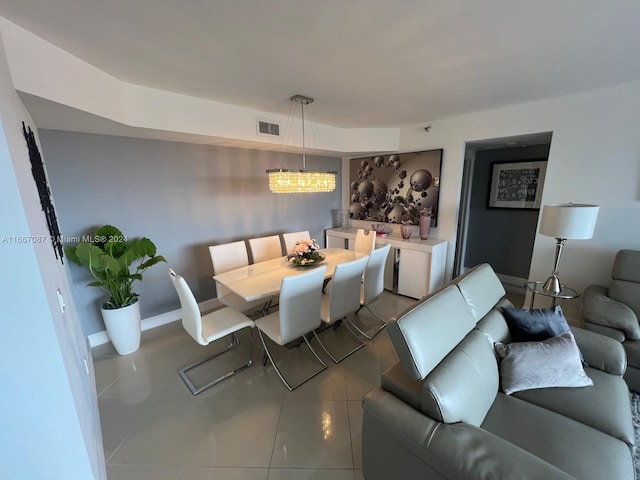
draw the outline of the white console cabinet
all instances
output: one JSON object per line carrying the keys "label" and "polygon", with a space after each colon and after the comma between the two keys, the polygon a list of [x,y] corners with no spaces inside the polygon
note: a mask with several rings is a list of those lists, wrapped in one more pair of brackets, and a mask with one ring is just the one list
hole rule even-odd
{"label": "white console cabinet", "polygon": [[[437,239],[420,240],[418,237],[405,240],[398,232],[376,237],[376,246],[391,244],[392,248],[388,257],[385,272],[385,289],[406,296],[419,299],[445,284],[445,270],[448,241]],[[353,249],[355,244],[356,228],[345,229],[336,228],[326,230],[326,246]]]}

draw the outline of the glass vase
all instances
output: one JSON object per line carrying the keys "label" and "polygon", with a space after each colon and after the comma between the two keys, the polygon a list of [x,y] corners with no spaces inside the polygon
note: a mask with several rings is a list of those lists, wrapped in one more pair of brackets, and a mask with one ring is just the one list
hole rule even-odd
{"label": "glass vase", "polygon": [[423,210],[420,216],[420,239],[424,240],[428,239],[430,234],[431,220],[431,216],[427,210]]}

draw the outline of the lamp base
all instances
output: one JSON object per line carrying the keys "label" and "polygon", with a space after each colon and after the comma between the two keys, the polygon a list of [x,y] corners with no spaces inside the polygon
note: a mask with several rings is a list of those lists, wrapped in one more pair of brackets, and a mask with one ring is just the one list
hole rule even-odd
{"label": "lamp base", "polygon": [[543,291],[554,294],[559,294],[561,290],[561,285],[559,279],[557,275],[553,275],[548,278],[543,286]]}

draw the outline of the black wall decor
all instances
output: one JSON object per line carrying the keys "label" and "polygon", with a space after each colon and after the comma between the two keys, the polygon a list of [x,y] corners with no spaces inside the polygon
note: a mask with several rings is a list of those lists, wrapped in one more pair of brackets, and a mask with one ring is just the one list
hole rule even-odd
{"label": "black wall decor", "polygon": [[30,127],[25,126],[24,122],[22,122],[22,128],[27,143],[32,170],[33,177],[36,184],[43,212],[45,215],[54,252],[57,258],[63,263],[63,244],[58,225],[55,210],[51,200],[51,196],[42,159],[33,133]]}

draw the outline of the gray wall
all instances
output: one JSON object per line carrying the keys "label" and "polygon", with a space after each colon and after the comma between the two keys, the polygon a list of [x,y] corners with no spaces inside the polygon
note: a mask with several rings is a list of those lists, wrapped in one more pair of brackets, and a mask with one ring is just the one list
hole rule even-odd
{"label": "gray wall", "polygon": [[468,231],[465,260],[465,267],[470,267],[485,262],[491,264],[497,273],[526,279],[528,278],[535,237],[539,210],[501,209],[487,209],[487,201],[491,175],[492,163],[498,161],[548,159],[549,144],[524,147],[478,151],[476,154],[471,195]]}
{"label": "gray wall", "polygon": [[[208,246],[252,237],[308,229],[323,245],[325,229],[337,225],[335,215],[341,204],[340,177],[335,192],[318,194],[274,194],[269,191],[265,170],[269,168],[301,168],[301,155],[283,153],[46,130],[40,130],[43,154],[48,170],[62,234],[68,236],[88,234],[102,224],[112,223],[130,237],[148,236],[169,262],[147,270],[144,280],[135,284],[135,291],[141,295],[141,309],[143,319],[179,308],[179,301],[167,275],[168,265],[184,276],[200,302],[216,296]],[[86,335],[105,330],[98,307],[105,296],[100,289],[84,287],[92,279],[84,269],[71,264],[74,293]],[[341,159],[307,156],[307,168],[341,171]]]}

